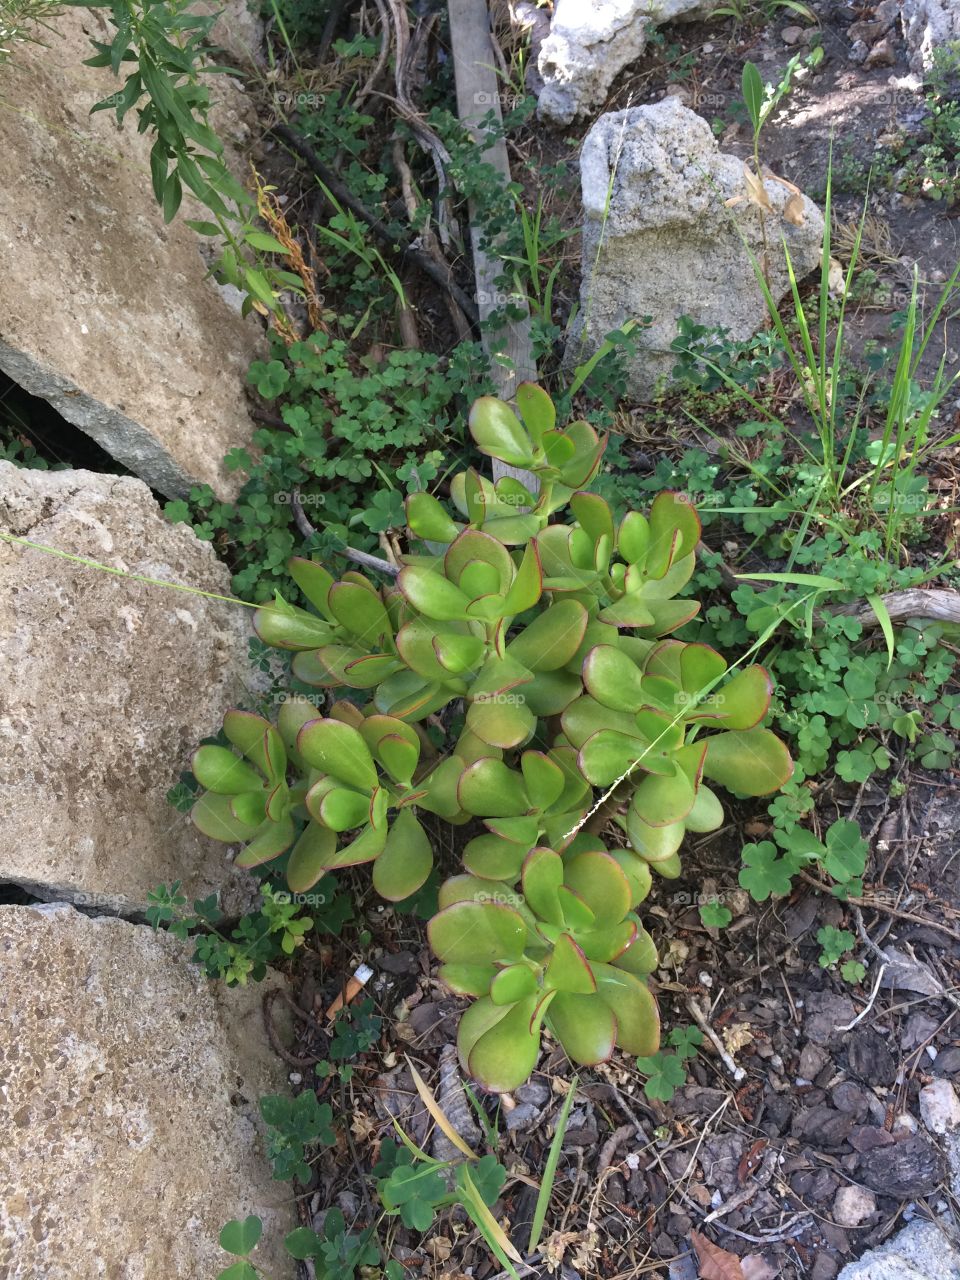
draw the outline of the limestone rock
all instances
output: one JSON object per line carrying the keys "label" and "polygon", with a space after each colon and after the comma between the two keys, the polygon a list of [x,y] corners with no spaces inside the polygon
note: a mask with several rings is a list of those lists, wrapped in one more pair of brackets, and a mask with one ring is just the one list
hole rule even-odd
{"label": "limestone rock", "polygon": [[944,1079],[938,1079],[921,1088],[919,1098],[921,1116],[926,1127],[932,1134],[945,1135],[960,1126],[960,1098],[951,1083]]}
{"label": "limestone rock", "polygon": [[639,57],[646,45],[649,30],[663,23],[704,16],[712,10],[715,0],[594,0],[589,4],[579,0],[557,0],[549,34],[540,47],[538,70],[543,83],[538,102],[538,112],[541,118],[564,126],[602,106],[612,83],[621,70]]}
{"label": "limestone rock", "polygon": [[211,31],[210,39],[238,66],[259,67],[267,64],[264,24],[256,10],[257,6],[242,0],[202,0],[192,6],[194,12],[201,13],[219,12],[220,16]]}
{"label": "limestone rock", "polygon": [[9,1280],[93,1280],[108,1276],[133,1280],[208,1280],[231,1262],[217,1242],[224,1223],[256,1213],[265,1225],[256,1256],[271,1278],[292,1280],[294,1264],[282,1254],[282,1238],[294,1225],[284,1184],[274,1181],[262,1145],[258,1097],[285,1090],[284,1071],[264,1037],[261,1012],[263,986],[230,990],[211,984],[187,958],[190,948],[145,926],[107,918],[91,919],[63,904],[40,907],[0,906],[0,1122],[5,1138],[0,1153],[0,1273]]}
{"label": "limestone rock", "polygon": [[[5,98],[17,106],[0,114],[0,344],[0,369],[32,394],[48,401],[64,419],[85,431],[120,462],[167,496],[184,496],[194,482],[210,483],[222,496],[235,492],[239,477],[226,472],[222,458],[231,448],[248,444],[254,429],[246,408],[245,374],[261,343],[257,320],[240,318],[206,275],[200,240],[180,216],[165,226],[150,185],[150,136],[138,134],[133,111],[119,131],[111,111],[89,115],[92,105],[122,87],[110,71],[81,65],[93,52],[88,36],[109,41],[111,29],[100,11],[66,8],[40,44],[19,44],[3,70]],[[223,104],[213,119],[231,147],[250,137],[241,94],[228,75],[209,76],[210,95]]]}
{"label": "limestone rock", "polygon": [[[640,397],[649,396],[677,363],[670,347],[677,335],[677,319],[685,313],[706,327],[724,326],[733,340],[745,340],[761,327],[767,311],[742,235],[759,261],[764,253],[760,210],[746,200],[745,165],[738,158],[721,152],[707,122],[671,96],[657,103],[602,116],[586,136],[580,156],[584,214],[581,306],[566,348],[566,364],[574,366],[597,350],[608,333],[631,319],[651,318],[651,325],[639,334],[639,353],[629,366],[632,389]],[[764,186],[772,211],[765,213],[771,293],[779,300],[790,288],[781,238],[785,238],[798,280],[819,264],[824,219],[815,204],[768,175]],[[740,197],[734,208],[724,203]]]}
{"label": "limestone rock", "polygon": [[[245,698],[248,609],[130,580],[32,548],[0,542],[0,880],[18,882],[43,897],[73,895],[72,900],[129,914],[141,908],[151,887],[181,879],[189,896],[204,896],[226,884],[248,885],[249,875],[228,868],[223,847],[205,839],[164,800],[200,739],[218,731],[224,710]],[[188,526],[166,523],[147,487],[137,480],[78,471],[34,472],[0,461],[0,531],[126,571],[218,593],[229,593],[229,572]]]}
{"label": "limestone rock", "polygon": [[931,1222],[914,1221],[883,1245],[864,1254],[860,1259],[845,1266],[838,1276],[838,1280],[956,1280],[960,1275],[960,1254],[952,1247],[946,1234]]}
{"label": "limestone rock", "polygon": [[856,1228],[874,1213],[877,1207],[876,1196],[871,1192],[855,1185],[850,1184],[838,1187],[833,1206],[833,1218],[838,1225],[845,1228]]}
{"label": "limestone rock", "polygon": [[960,40],[960,0],[903,0],[902,21],[908,52],[909,66],[914,72],[921,73],[932,68],[934,50]]}

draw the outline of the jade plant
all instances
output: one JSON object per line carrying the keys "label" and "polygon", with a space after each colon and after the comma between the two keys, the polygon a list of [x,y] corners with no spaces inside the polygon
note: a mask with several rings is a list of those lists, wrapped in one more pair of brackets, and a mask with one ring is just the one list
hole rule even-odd
{"label": "jade plant", "polygon": [[450,987],[476,1000],[461,1023],[459,1049],[465,1066],[488,1088],[510,1088],[530,1073],[545,1026],[579,1063],[599,1062],[617,1046],[645,1057],[657,1052],[657,1009],[643,978],[656,965],[655,949],[633,913],[650,888],[651,872],[675,878],[684,833],[714,831],[725,820],[715,785],[745,796],[767,795],[791,777],[792,763],[784,744],[762,724],[771,696],[771,678],[759,665],[730,672],[723,656],[705,645],[678,641],[671,634],[697,614],[699,604],[681,593],[692,575],[701,525],[683,495],[662,492],[645,515],[632,510],[617,523],[606,501],[588,490],[606,443],[583,421],[558,430],[553,403],[542,389],[527,383],[516,394],[519,414],[492,396],[476,401],[469,419],[480,452],[530,473],[528,484],[506,475],[495,483],[467,468],[450,483],[450,505],[422,492],[407,499],[408,534],[400,565],[381,564],[382,583],[353,571],[338,579],[314,560],[293,558],[289,569],[310,608],[278,601],[257,611],[254,625],[263,643],[292,651],[292,670],[303,683],[339,693],[323,715],[308,700],[284,702],[275,727],[259,717],[231,711],[223,726],[230,747],[200,747],[193,770],[206,791],[193,809],[195,822],[210,837],[243,845],[237,863],[276,869],[300,893],[335,868],[371,862],[374,888],[396,902],[423,886],[433,863],[422,814],[456,825],[479,820],[483,830],[464,843],[463,873],[446,882],[429,936]]}

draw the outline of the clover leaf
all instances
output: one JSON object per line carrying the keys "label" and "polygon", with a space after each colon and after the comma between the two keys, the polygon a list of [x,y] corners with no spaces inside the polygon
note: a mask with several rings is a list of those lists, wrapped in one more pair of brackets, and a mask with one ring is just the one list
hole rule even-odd
{"label": "clover leaf", "polygon": [[682,1061],[695,1056],[698,1048],[703,1043],[704,1035],[696,1026],[690,1026],[674,1028],[671,1032],[669,1038],[669,1043],[677,1050],[677,1054]]}
{"label": "clover leaf", "polygon": [[828,874],[841,884],[846,885],[852,880],[861,878],[865,871],[868,852],[868,843],[863,839],[858,823],[848,819],[840,819],[832,824],[825,834],[826,851],[823,856],[823,865]]}
{"label": "clover leaf", "polygon": [[787,895],[791,889],[793,876],[799,868],[797,858],[789,855],[779,857],[777,847],[771,841],[763,841],[758,844],[746,845],[742,852],[744,866],[740,871],[738,879],[741,886],[747,890],[755,901],[762,902],[771,896],[780,897]]}
{"label": "clover leaf", "polygon": [[644,1092],[649,1099],[654,1100],[669,1101],[673,1096],[676,1089],[685,1083],[687,1073],[683,1061],[676,1054],[659,1052],[653,1056],[637,1058],[637,1069],[648,1076],[644,1086]]}

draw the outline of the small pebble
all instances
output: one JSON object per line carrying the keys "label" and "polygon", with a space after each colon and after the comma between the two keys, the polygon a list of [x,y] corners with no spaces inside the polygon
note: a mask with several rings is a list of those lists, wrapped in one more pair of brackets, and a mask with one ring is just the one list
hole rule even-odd
{"label": "small pebble", "polygon": [[854,1185],[846,1185],[838,1188],[833,1204],[833,1218],[841,1227],[857,1227],[876,1211],[877,1203],[875,1195],[864,1188]]}
{"label": "small pebble", "polygon": [[960,1100],[951,1082],[941,1078],[922,1088],[919,1096],[921,1116],[926,1127],[932,1133],[943,1135],[960,1125]]}

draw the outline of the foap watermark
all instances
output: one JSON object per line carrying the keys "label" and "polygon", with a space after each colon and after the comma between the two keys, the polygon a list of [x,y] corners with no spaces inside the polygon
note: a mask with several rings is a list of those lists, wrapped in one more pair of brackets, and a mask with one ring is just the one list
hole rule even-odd
{"label": "foap watermark", "polygon": [[726,902],[732,902],[743,895],[743,890],[730,889],[725,891],[703,892],[679,891],[671,895],[670,901],[673,905],[681,907],[713,905],[721,905]]}
{"label": "foap watermark", "polygon": [[312,92],[279,90],[273,96],[274,103],[287,109],[315,109],[325,104],[326,98],[325,94]]}
{"label": "foap watermark", "polygon": [[316,891],[295,893],[283,891],[273,893],[273,901],[280,905],[292,905],[310,907],[318,907],[326,905],[331,901],[328,894]]}
{"label": "foap watermark", "polygon": [[78,907],[86,907],[101,911],[111,911],[119,914],[126,910],[132,909],[133,905],[125,895],[115,893],[109,894],[95,892],[75,891],[64,894],[65,899]]}
{"label": "foap watermark", "polygon": [[480,693],[472,700],[475,705],[486,704],[524,706],[527,700],[522,694],[509,692],[494,692],[492,693]]}
{"label": "foap watermark", "polygon": [[515,292],[506,292],[483,290],[478,290],[475,296],[478,306],[486,307],[519,306],[523,305],[526,300],[523,294]]}
{"label": "foap watermark", "polygon": [[473,95],[473,102],[476,107],[492,109],[499,103],[501,109],[516,110],[523,104],[527,96],[522,94],[501,92],[495,93],[480,91]]}
{"label": "foap watermark", "polygon": [[[299,505],[304,508],[325,506],[327,500],[324,494],[302,494],[298,496]],[[282,505],[290,505],[292,501],[292,493],[288,491],[279,491],[273,498],[274,503]]]}

